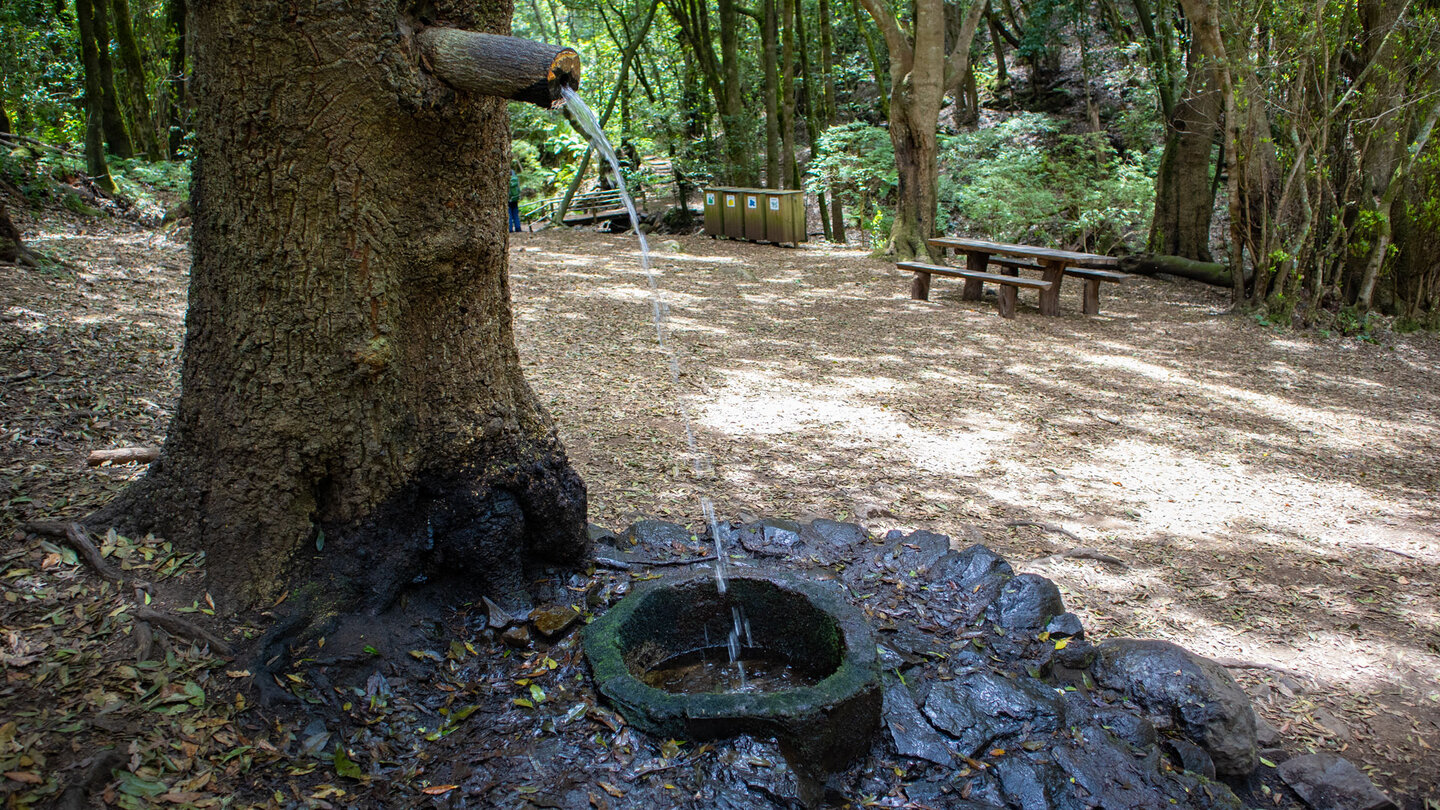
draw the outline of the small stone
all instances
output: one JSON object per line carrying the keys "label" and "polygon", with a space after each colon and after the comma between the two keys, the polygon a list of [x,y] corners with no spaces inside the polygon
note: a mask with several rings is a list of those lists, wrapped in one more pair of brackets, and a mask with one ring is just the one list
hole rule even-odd
{"label": "small stone", "polygon": [[618,547],[619,536],[609,530],[595,524],[591,523],[587,525],[587,531],[588,537],[591,543],[607,545],[613,547]]}
{"label": "small stone", "polygon": [[670,253],[680,253],[684,252],[680,243],[676,240],[667,240],[661,243],[660,248],[662,251]]}
{"label": "small stone", "polygon": [[487,626],[493,629],[500,630],[515,624],[517,620],[503,608],[487,597],[482,597],[482,602],[487,612]]}
{"label": "small stone", "polygon": [[1257,744],[1263,747],[1270,747],[1277,746],[1283,741],[1280,732],[1257,712],[1254,715]]}
{"label": "small stone", "polygon": [[580,618],[580,613],[570,607],[561,605],[550,605],[538,607],[532,611],[529,617],[535,628],[542,636],[552,640],[562,635],[577,623]]}
{"label": "small stone", "polygon": [[844,550],[863,543],[869,538],[865,529],[857,524],[841,522],[822,518],[809,521],[801,530],[802,539],[815,545],[829,547],[834,550]]}
{"label": "small stone", "polygon": [[1330,753],[1324,752],[1294,757],[1280,764],[1277,769],[1281,778],[1314,810],[1389,810],[1396,807],[1395,803],[1375,787],[1371,781],[1348,760]]}
{"label": "small stone", "polygon": [[1210,779],[1216,778],[1216,771],[1213,761],[1203,749],[1187,741],[1175,739],[1167,741],[1167,747],[1183,770],[1198,774]]}
{"label": "small stone", "polygon": [[801,540],[801,525],[792,521],[769,519],[744,524],[735,532],[735,536],[741,547],[753,554],[765,556],[794,557],[808,554],[805,543]]}
{"label": "small stone", "polygon": [[655,520],[642,520],[633,524],[626,530],[624,537],[631,546],[641,546],[653,548],[670,548],[674,543],[685,544],[690,542],[692,534],[686,527],[670,522]]}
{"label": "small stone", "polygon": [[514,648],[521,649],[528,647],[531,641],[531,637],[528,628],[522,625],[518,625],[505,630],[501,635],[501,641],[505,644]]}
{"label": "small stone", "polygon": [[1003,558],[986,547],[977,544],[958,552],[947,554],[930,569],[930,578],[937,581],[951,581],[963,591],[969,592],[988,580],[1003,579],[1013,576],[1013,569]]}
{"label": "small stone", "polygon": [[1045,629],[1052,638],[1084,639],[1084,625],[1076,614],[1066,612],[1055,616],[1047,624]]}

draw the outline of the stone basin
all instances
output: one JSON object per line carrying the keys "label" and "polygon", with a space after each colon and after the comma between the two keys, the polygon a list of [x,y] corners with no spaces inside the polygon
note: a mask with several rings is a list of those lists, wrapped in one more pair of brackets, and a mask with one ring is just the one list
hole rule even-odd
{"label": "stone basin", "polygon": [[[657,736],[690,740],[718,739],[746,734],[777,739],[795,768],[817,774],[840,769],[867,750],[880,721],[881,697],[875,642],[863,615],[845,600],[839,585],[780,574],[748,572],[728,577],[726,593],[720,593],[712,576],[664,579],[639,588],[586,628],[583,645],[599,691],[633,726]],[[722,650],[738,605],[750,620],[751,640],[746,653],[783,663],[807,675],[814,683],[763,692],[673,693],[647,685],[641,678],[657,665],[705,650]]]}

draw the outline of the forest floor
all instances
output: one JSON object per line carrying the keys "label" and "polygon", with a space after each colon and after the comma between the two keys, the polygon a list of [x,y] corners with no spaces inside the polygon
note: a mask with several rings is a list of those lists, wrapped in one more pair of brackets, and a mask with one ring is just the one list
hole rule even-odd
{"label": "forest floor", "polygon": [[[1366,339],[1288,332],[1227,313],[1227,293],[1191,283],[1141,279],[1105,290],[1100,317],[1081,317],[1077,286],[1066,286],[1059,318],[1042,318],[1024,294],[1017,319],[999,319],[992,300],[961,302],[958,284],[938,278],[929,303],[909,299],[909,277],[861,250],[814,243],[792,248],[691,237],[654,237],[656,283],[668,311],[666,348],[657,344],[649,284],[632,237],[558,229],[512,236],[511,271],[517,340],[527,377],[548,407],[589,490],[591,521],[616,530],[647,516],[701,527],[701,498],[712,499],[722,520],[825,517],[860,522],[874,532],[921,528],[982,541],[1017,565],[1055,580],[1092,637],[1161,637],[1227,663],[1289,749],[1341,751],[1407,807],[1440,807],[1440,535],[1436,493],[1440,472],[1440,344],[1433,335],[1378,334]],[[0,695],[73,694],[89,701],[40,732],[26,725],[43,707],[0,711],[3,794],[52,783],[41,740],[71,727],[102,736],[117,702],[140,701],[167,719],[206,702],[193,670],[215,665],[175,648],[147,690],[75,682],[118,664],[114,649],[75,642],[75,633],[119,634],[104,586],[94,587],[70,552],[16,531],[23,521],[87,512],[144,470],[135,466],[85,467],[89,450],[161,442],[177,393],[187,262],[184,227],[157,230],[59,213],[35,222],[16,212],[30,244],[70,266],[50,273],[0,266],[0,536],[12,540],[0,555],[0,657],[7,671]],[[133,779],[118,786],[120,795],[182,803],[203,796],[240,764],[274,755],[269,743],[239,746],[223,716],[210,744],[193,725],[176,737],[128,726]],[[183,575],[195,562],[160,539],[111,538],[106,551],[153,580]],[[217,768],[182,784],[145,781],[144,770],[210,756]],[[1120,559],[1123,565],[1062,555],[1079,546]],[[48,623],[55,637],[43,643],[23,629]]]}

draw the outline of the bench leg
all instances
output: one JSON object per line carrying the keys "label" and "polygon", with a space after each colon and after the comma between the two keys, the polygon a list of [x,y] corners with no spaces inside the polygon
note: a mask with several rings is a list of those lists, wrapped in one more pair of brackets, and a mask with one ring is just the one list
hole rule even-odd
{"label": "bench leg", "polygon": [[[989,253],[966,252],[966,266],[967,270],[978,272],[986,272],[989,258]],[[962,295],[962,300],[973,301],[982,299],[983,293],[983,282],[975,279],[965,279]]]}
{"label": "bench leg", "polygon": [[[1002,318],[1014,318],[1017,306],[1018,292],[1017,287],[1001,284],[998,290],[998,310]],[[1019,277],[1018,269],[1011,267],[1006,267],[1001,270],[1004,275]]]}
{"label": "bench leg", "polygon": [[1086,279],[1085,283],[1083,299],[1083,313],[1086,315],[1095,315],[1099,314],[1099,302],[1100,298],[1099,293],[1101,280],[1097,279]]}
{"label": "bench leg", "polygon": [[924,272],[916,272],[912,281],[911,296],[913,300],[928,301],[931,281],[931,274]]}
{"label": "bench leg", "polygon": [[1009,285],[998,285],[998,311],[1001,317],[1006,318],[1014,318],[1015,316],[1017,301],[1017,288]]}
{"label": "bench leg", "polygon": [[1039,297],[1039,305],[1041,316],[1054,316],[1059,315],[1059,294],[1064,271],[1064,264],[1056,261],[1044,261],[1042,274],[1043,280],[1051,282],[1049,290],[1041,290]]}

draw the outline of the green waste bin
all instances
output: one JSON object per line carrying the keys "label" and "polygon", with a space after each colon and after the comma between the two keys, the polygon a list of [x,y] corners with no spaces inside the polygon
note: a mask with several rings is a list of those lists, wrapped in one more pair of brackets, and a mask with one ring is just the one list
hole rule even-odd
{"label": "green waste bin", "polygon": [[744,209],[743,215],[744,221],[744,238],[756,241],[763,241],[767,239],[766,212],[762,202],[765,194],[762,190],[752,189],[743,189],[742,194]]}
{"label": "green waste bin", "polygon": [[723,205],[722,222],[724,235],[729,238],[740,239],[746,238],[744,223],[742,194],[739,189],[729,188],[718,189]]}
{"label": "green waste bin", "polygon": [[704,232],[713,237],[725,234],[723,215],[724,211],[723,198],[723,190],[716,188],[706,188],[704,192]]}
{"label": "green waste bin", "polygon": [[806,240],[804,196],[801,190],[777,191],[771,190],[764,193],[766,231],[765,240],[777,243],[789,242],[796,244]]}

